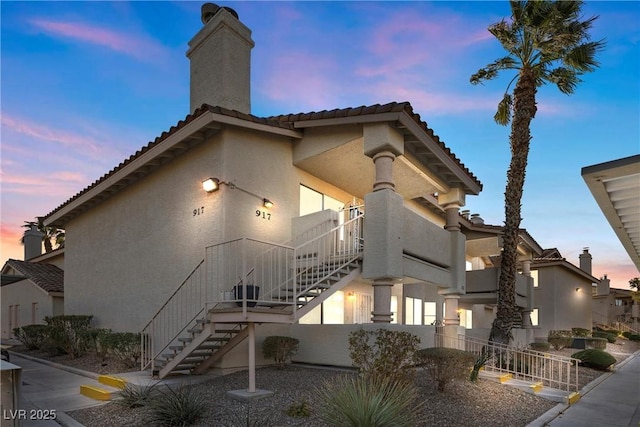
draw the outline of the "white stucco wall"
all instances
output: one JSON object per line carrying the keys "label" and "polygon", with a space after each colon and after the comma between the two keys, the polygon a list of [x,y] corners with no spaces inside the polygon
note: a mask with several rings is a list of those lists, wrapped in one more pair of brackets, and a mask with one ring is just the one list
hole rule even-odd
{"label": "white stucco wall", "polygon": [[[536,337],[547,337],[549,330],[570,330],[574,327],[592,329],[592,307],[591,284],[584,279],[566,269],[555,266],[538,270],[538,287],[534,288],[534,296],[535,306],[538,310],[539,327],[535,329]],[[576,292],[577,287],[580,291]]]}
{"label": "white stucco wall", "polygon": [[[1,287],[1,307],[2,338],[9,338],[12,334],[14,328],[37,323],[43,323],[43,317],[63,314],[58,312],[60,305],[58,301],[54,302],[54,298],[50,296],[35,284],[29,280],[23,280],[7,285]],[[17,313],[12,320],[9,314],[13,314],[16,306],[19,306]],[[34,305],[32,304],[37,304],[35,314],[33,313]],[[62,298],[56,298],[56,300],[60,300]],[[10,306],[15,307],[10,310]]]}

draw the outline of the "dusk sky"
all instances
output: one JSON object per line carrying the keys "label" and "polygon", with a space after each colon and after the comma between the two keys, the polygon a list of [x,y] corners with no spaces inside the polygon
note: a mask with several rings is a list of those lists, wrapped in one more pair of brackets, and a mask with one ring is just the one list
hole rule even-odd
{"label": "dusk sky", "polygon": [[[185,55],[188,41],[201,27],[199,2],[1,2],[1,259],[24,257],[20,242],[23,223],[50,212],[189,114],[189,63]],[[496,106],[514,74],[510,72],[480,87],[469,84],[469,77],[481,67],[506,54],[486,28],[511,13],[508,2],[225,2],[237,11],[241,21],[253,31],[252,72],[252,115],[265,116],[407,101],[471,172],[483,182],[481,195],[467,198],[467,209],[480,214],[488,225],[504,224],[503,196],[509,156],[508,129],[492,121]],[[580,168],[640,153],[640,2],[585,2],[584,17],[599,15],[591,33],[594,40],[606,39],[606,48],[599,56],[600,68],[584,77],[574,96],[565,96],[552,86],[540,87],[524,195],[522,225],[543,248],[557,248],[567,260],[577,265],[583,247],[591,248],[594,277],[610,276],[613,287],[628,288],[628,281],[639,274],[581,178]]]}

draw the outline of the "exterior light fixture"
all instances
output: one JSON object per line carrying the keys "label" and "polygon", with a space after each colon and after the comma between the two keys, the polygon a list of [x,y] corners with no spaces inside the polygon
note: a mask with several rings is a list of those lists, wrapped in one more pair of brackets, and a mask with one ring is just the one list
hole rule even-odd
{"label": "exterior light fixture", "polygon": [[576,287],[575,290],[577,293],[580,293],[582,289],[580,287]]}
{"label": "exterior light fixture", "polygon": [[210,193],[218,190],[220,182],[219,179],[215,178],[209,178],[201,182],[203,183],[202,184],[203,188],[207,193]]}
{"label": "exterior light fixture", "polygon": [[264,198],[263,201],[263,206],[268,209],[272,208],[274,205],[275,204],[268,199]]}

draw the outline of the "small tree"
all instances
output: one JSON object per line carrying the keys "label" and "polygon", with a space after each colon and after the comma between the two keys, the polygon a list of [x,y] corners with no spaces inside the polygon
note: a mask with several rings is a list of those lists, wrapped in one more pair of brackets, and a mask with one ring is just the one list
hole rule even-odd
{"label": "small tree", "polygon": [[640,277],[635,277],[630,280],[629,281],[630,288],[634,290],[634,292],[632,295],[633,300],[636,302],[640,303]]}

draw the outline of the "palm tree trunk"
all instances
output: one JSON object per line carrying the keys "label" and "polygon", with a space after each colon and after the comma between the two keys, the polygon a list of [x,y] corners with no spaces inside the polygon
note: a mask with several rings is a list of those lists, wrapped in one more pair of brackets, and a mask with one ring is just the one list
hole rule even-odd
{"label": "palm tree trunk", "polygon": [[497,343],[508,344],[512,337],[511,332],[517,310],[515,298],[515,288],[517,269],[517,251],[518,237],[521,220],[521,205],[530,141],[530,122],[535,117],[536,109],[536,81],[532,70],[523,67],[514,90],[514,113],[510,135],[511,159],[507,177],[507,182],[505,194],[505,224],[503,230],[503,250],[501,260],[498,288],[498,300],[496,317],[492,325],[489,340]]}

